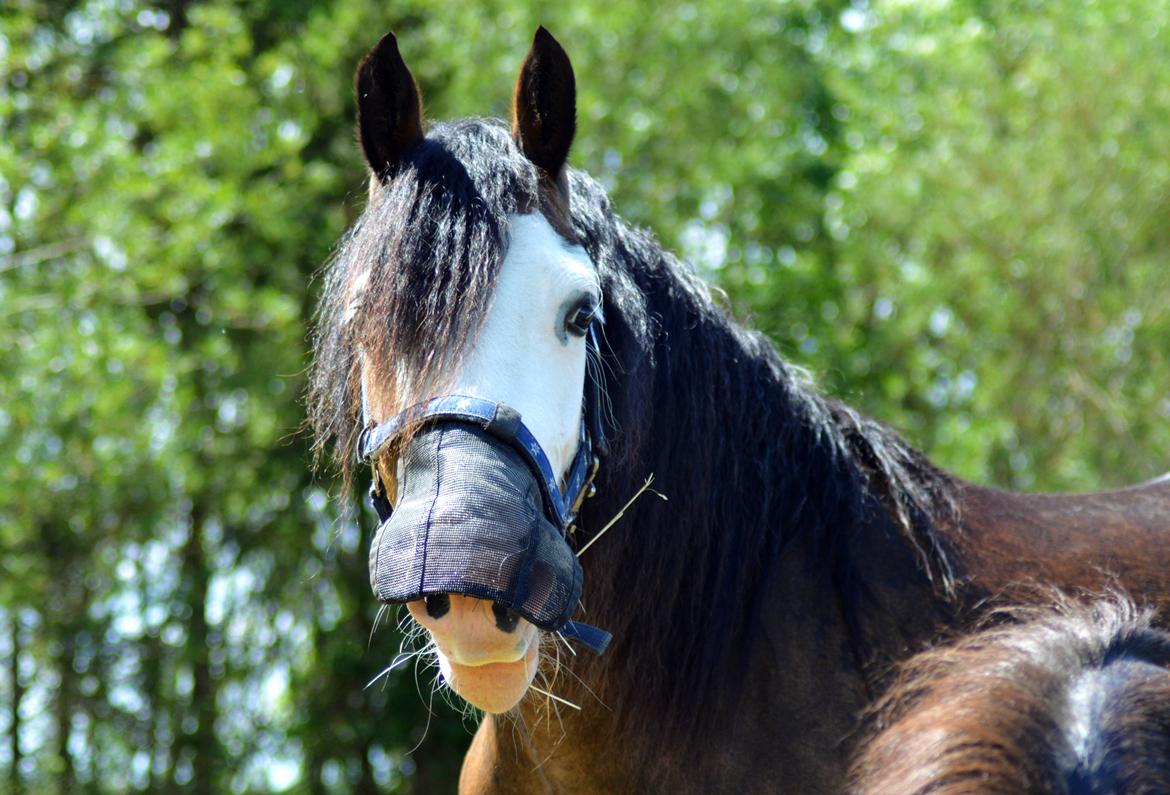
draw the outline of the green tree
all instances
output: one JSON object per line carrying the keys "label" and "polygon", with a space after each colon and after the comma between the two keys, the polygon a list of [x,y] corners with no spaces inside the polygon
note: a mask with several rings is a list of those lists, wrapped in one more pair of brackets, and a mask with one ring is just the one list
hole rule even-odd
{"label": "green tree", "polygon": [[366,564],[371,518],[347,512],[327,476],[314,481],[300,404],[318,270],[364,200],[364,172],[352,135],[351,68],[384,29],[395,29],[434,118],[507,113],[513,77],[537,23],[546,23],[569,48],[578,75],[580,125],[572,162],[603,180],[623,215],[650,228],[726,291],[730,310],[771,333],[786,356],[813,369],[827,389],[900,428],[952,470],[1000,485],[1050,489],[1116,485],[1159,473],[1170,445],[1170,382],[1166,207],[1170,186],[1170,8],[1164,0],[1062,5],[1006,0],[923,3],[766,2],[645,4],[591,0],[552,7],[498,0],[458,9],[412,0],[387,9],[374,1],[14,0],[0,9],[0,539],[0,775],[8,792],[450,792],[470,728],[430,693],[434,673],[404,665],[365,685],[393,661],[405,639],[370,597]]}

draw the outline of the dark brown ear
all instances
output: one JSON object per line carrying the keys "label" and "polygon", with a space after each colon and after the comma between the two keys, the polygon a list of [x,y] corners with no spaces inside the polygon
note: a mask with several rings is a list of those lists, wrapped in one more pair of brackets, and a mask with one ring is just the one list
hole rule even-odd
{"label": "dark brown ear", "polygon": [[423,140],[421,98],[413,77],[402,58],[394,35],[388,32],[359,64],[355,77],[358,135],[367,163],[376,176],[383,180],[393,177],[403,157]]}
{"label": "dark brown ear", "polygon": [[525,155],[554,179],[558,177],[567,159],[575,131],[575,77],[567,54],[551,34],[542,25],[536,31],[531,49],[521,69],[515,89],[513,135]]}

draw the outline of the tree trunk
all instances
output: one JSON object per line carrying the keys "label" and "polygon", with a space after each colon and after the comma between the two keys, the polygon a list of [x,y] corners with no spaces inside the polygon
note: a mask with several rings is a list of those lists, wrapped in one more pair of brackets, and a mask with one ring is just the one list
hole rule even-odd
{"label": "tree trunk", "polygon": [[361,757],[361,777],[357,783],[354,790],[357,795],[379,795],[379,789],[375,782],[373,772],[372,766],[369,759],[370,743],[368,742],[360,749]]}
{"label": "tree trunk", "polygon": [[62,795],[72,795],[75,791],[75,770],[72,757],[68,745],[72,727],[73,697],[73,675],[74,629],[67,622],[59,626],[61,651],[57,659],[60,682],[56,695],[54,705],[56,732],[56,754],[58,758],[58,768],[57,791]]}
{"label": "tree trunk", "polygon": [[215,795],[215,771],[223,765],[215,733],[216,705],[216,684],[211,672],[210,656],[212,641],[206,618],[207,599],[210,575],[203,551],[204,527],[208,513],[202,497],[197,497],[192,510],[190,534],[183,551],[183,577],[187,593],[187,602],[192,612],[188,628],[188,646],[193,675],[192,709],[198,725],[183,744],[192,750],[193,777],[191,791],[198,795]]}
{"label": "tree trunk", "polygon": [[329,795],[322,778],[324,767],[324,761],[318,749],[318,744],[314,742],[309,745],[306,756],[306,772],[310,795]]}
{"label": "tree trunk", "polygon": [[[150,749],[149,791],[160,795],[171,792],[172,758],[169,747],[160,742],[160,736],[168,714],[167,700],[161,691],[162,681],[162,644],[155,638],[148,638],[141,644],[143,663],[143,690],[150,703],[150,716],[147,728],[146,746]],[[147,603],[144,592],[143,604]]]}
{"label": "tree trunk", "polygon": [[10,669],[12,688],[12,699],[10,709],[10,747],[11,765],[8,776],[10,792],[14,795],[20,795],[24,792],[21,779],[20,768],[22,759],[19,741],[20,719],[19,712],[24,692],[19,675],[19,658],[21,650],[19,617],[15,611],[10,611],[9,616],[11,635],[11,648]]}

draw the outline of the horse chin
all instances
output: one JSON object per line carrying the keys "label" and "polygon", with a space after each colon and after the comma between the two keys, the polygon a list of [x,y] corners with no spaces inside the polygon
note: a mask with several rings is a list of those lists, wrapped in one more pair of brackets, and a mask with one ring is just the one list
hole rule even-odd
{"label": "horse chin", "polygon": [[536,674],[539,660],[539,643],[534,637],[523,656],[513,662],[497,662],[478,665],[465,665],[453,662],[441,651],[436,651],[443,679],[459,696],[472,705],[489,713],[498,714],[506,712],[516,706],[526,693]]}

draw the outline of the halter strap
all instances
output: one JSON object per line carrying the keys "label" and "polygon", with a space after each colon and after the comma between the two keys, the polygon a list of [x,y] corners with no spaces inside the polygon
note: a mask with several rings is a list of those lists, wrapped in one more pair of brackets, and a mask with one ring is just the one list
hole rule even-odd
{"label": "halter strap", "polygon": [[531,431],[523,422],[519,413],[505,404],[474,397],[448,394],[408,408],[383,423],[364,429],[358,437],[357,454],[360,461],[368,464],[395,438],[409,427],[440,422],[461,422],[479,427],[513,447],[539,476],[542,494],[549,517],[565,535],[575,518],[585,494],[597,470],[597,461],[593,455],[587,421],[582,419],[579,444],[562,493],[547,456]]}
{"label": "halter strap", "polygon": [[[600,467],[600,458],[608,455],[608,446],[604,431],[600,375],[589,374],[590,358],[600,364],[597,324],[593,323],[587,334],[587,373],[583,399],[583,413],[578,446],[562,491],[548,458],[535,436],[523,422],[519,413],[505,404],[465,395],[446,395],[409,407],[380,424],[370,425],[364,367],[362,372],[361,395],[363,419],[367,426],[358,435],[355,453],[359,462],[369,464],[394,439],[409,427],[444,421],[462,422],[478,426],[513,446],[539,476],[542,494],[550,520],[555,522],[563,535],[567,535],[585,498],[596,492],[593,482]],[[376,472],[371,497],[383,522],[392,510]]]}

